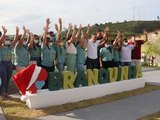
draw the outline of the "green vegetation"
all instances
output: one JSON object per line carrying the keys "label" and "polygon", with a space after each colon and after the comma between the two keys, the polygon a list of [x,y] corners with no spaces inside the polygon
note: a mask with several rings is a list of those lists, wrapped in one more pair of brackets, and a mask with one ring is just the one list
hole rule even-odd
{"label": "green vegetation", "polygon": [[[112,39],[116,36],[117,32],[117,30],[121,31],[122,35],[125,37],[127,37],[134,34],[136,35],[137,34],[142,34],[144,30],[144,29],[148,31],[148,32],[152,32],[160,29],[160,21],[127,21],[129,22],[125,21],[123,22],[111,23],[111,22],[103,24],[101,23],[102,24],[97,24],[96,22],[96,24],[92,26],[92,28],[90,32],[90,34],[97,31],[98,30],[103,30],[107,25],[110,29],[110,39]],[[63,37],[66,33],[66,32],[65,30],[63,33]],[[86,27],[82,28],[85,30],[83,31],[86,31]]]}
{"label": "green vegetation", "polygon": [[151,114],[152,115],[148,115],[137,120],[160,120],[160,110],[159,112]]}

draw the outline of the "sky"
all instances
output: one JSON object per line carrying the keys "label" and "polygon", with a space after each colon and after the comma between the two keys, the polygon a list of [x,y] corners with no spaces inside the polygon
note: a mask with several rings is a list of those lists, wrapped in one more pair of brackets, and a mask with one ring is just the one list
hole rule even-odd
{"label": "sky", "polygon": [[85,26],[89,23],[92,25],[96,23],[118,22],[116,21],[122,22],[125,20],[129,21],[132,20],[156,20],[158,15],[159,17],[160,15],[160,0],[0,0],[0,26],[5,26],[8,30],[8,34],[14,34],[15,32],[15,26],[19,26],[21,28],[20,32],[22,32],[22,26],[26,26],[26,28],[30,29],[31,32],[38,34],[42,34],[43,30],[43,26],[45,25],[45,19],[50,17],[51,21],[50,30],[51,30],[55,31],[53,27],[55,23],[59,22],[58,21],[58,18],[61,17],[63,22],[63,27],[67,27],[69,22],[70,23],[77,24],[77,25],[81,24]]}

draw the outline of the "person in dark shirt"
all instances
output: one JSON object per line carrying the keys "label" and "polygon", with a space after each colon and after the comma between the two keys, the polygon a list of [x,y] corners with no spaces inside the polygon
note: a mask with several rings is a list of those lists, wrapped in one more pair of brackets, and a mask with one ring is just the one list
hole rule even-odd
{"label": "person in dark shirt", "polygon": [[134,41],[133,42],[129,42],[129,44],[131,44],[135,45],[135,47],[132,51],[132,53],[131,57],[132,61],[131,65],[134,66],[140,66],[141,64],[141,45],[143,45],[147,40],[148,42],[148,36],[146,31],[144,31],[145,39],[146,40],[143,40],[135,37],[137,36],[134,36]]}

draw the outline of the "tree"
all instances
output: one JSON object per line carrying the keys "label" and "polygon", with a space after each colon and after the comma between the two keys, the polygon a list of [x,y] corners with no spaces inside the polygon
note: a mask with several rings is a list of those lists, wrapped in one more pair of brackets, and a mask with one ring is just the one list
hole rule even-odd
{"label": "tree", "polygon": [[158,16],[157,15],[158,22],[160,19],[160,17]]}
{"label": "tree", "polygon": [[98,26],[98,23],[95,23],[95,26]]}

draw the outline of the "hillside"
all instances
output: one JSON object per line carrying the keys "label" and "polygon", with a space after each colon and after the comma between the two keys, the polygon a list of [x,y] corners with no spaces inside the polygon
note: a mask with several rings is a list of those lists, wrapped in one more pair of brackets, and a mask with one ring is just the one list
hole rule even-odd
{"label": "hillside", "polygon": [[148,31],[148,32],[152,32],[157,30],[160,29],[160,21],[128,21],[130,22],[124,21],[126,22],[116,23],[108,23],[97,25],[99,24],[95,24],[92,28],[91,32],[96,32],[96,30],[102,30],[106,27],[104,26],[108,26],[110,29],[110,36],[115,36],[117,32],[117,30],[121,31],[122,35],[124,35],[124,37],[127,37],[132,34],[142,34],[144,30],[144,29]]}
{"label": "hillside", "polygon": [[[90,34],[97,31],[98,30],[103,30],[107,25],[110,29],[110,39],[112,39],[116,36],[117,30],[121,31],[122,35],[125,37],[127,37],[133,34],[142,34],[144,30],[144,29],[148,31],[148,32],[152,32],[158,30],[160,30],[160,21],[123,21],[125,22],[110,23],[112,22],[102,24],[101,22],[101,24],[97,24],[96,22],[96,24],[92,26],[92,28],[90,32]],[[66,33],[66,32],[65,30],[63,33],[63,37]],[[83,30],[86,31],[86,27],[84,27]]]}

